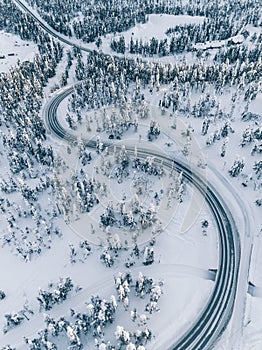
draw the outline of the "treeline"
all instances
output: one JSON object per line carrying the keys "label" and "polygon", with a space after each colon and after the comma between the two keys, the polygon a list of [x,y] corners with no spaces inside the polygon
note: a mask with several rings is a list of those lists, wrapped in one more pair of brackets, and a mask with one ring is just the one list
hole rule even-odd
{"label": "treeline", "polygon": [[[172,37],[171,39],[167,38],[159,40],[154,37],[152,37],[149,41],[143,42],[141,38],[140,40],[131,38],[127,44],[123,35],[118,38],[113,38],[110,44],[111,49],[117,53],[126,54],[126,53],[133,54],[138,54],[144,57],[149,57],[155,55],[157,55],[161,57],[170,55],[179,54],[191,51],[197,51],[196,44],[205,42],[203,34],[202,32],[201,36],[198,36],[199,31],[196,29],[201,27],[199,25],[194,28],[193,24],[185,26],[178,26],[181,30],[178,35]],[[228,59],[230,63],[234,63],[237,59],[241,62],[256,62],[260,57],[262,49],[262,34],[250,37],[253,42],[253,47],[251,48],[245,45],[237,45],[234,41],[229,39],[233,33],[229,32],[227,34],[228,40],[227,44],[216,53],[214,59],[217,62],[224,63]],[[192,36],[186,34],[191,27]],[[248,36],[250,34],[245,30],[244,34]]]}
{"label": "treeline", "polygon": [[[212,2],[205,0],[200,2],[195,0],[184,3],[178,0],[171,1],[163,0],[150,0],[140,1],[132,0],[128,1],[124,0],[111,0],[105,1],[101,0],[80,2],[76,1],[66,0],[62,2],[57,0],[28,0],[28,3],[36,8],[41,16],[53,28],[63,34],[69,36],[73,36],[86,42],[93,42],[98,38],[108,33],[113,33],[126,31],[136,25],[136,23],[143,23],[147,22],[149,14],[168,14],[179,15],[202,16],[220,22],[223,17],[228,25],[219,28],[219,32],[224,33],[219,36],[225,36],[227,32],[241,22],[245,25],[250,24],[256,26],[260,25],[260,8],[258,0],[232,1],[217,1]],[[212,29],[208,35],[217,35]],[[96,43],[100,46],[100,40]]]}
{"label": "treeline", "polygon": [[124,36],[120,36],[119,38],[113,38],[110,45],[112,50],[118,53],[122,53],[139,54],[143,56],[150,56],[155,55],[164,56],[178,54],[185,52],[196,50],[195,45],[199,43],[203,43],[222,40],[228,40],[228,44],[233,44],[234,42],[229,39],[241,33],[245,39],[249,35],[248,31],[244,29],[247,24],[251,24],[255,26],[261,25],[259,18],[249,7],[246,13],[242,17],[238,15],[241,13],[241,8],[231,9],[231,12],[224,8],[214,8],[214,12],[212,17],[204,18],[203,23],[197,24],[192,23],[181,25],[176,25],[175,27],[169,28],[166,32],[167,37],[163,39],[158,39],[153,37],[148,41],[142,41],[142,39],[135,39],[132,35],[128,43],[126,42]]}
{"label": "treeline", "polygon": [[[181,64],[167,64],[144,62],[138,59],[136,60],[106,56],[97,52],[93,52],[88,55],[87,62],[84,63],[80,57],[76,69],[76,76],[83,79],[88,76],[88,80],[76,88],[74,93],[71,97],[71,105],[72,111],[80,110],[85,108],[92,109],[96,109],[108,105],[127,100],[127,93],[130,83],[139,82],[143,88],[144,86],[156,87],[160,84],[167,84],[176,81],[183,84],[188,83],[191,88],[200,88],[206,83],[212,84],[219,90],[226,86],[238,85],[241,81],[241,85],[258,81],[261,75],[262,67],[259,61],[251,65],[240,64],[230,65],[228,62],[222,65],[218,63],[208,65],[200,63],[192,64],[185,63]],[[141,95],[138,93],[137,98],[141,99]]]}
{"label": "treeline", "polygon": [[17,6],[11,1],[5,0],[0,1],[0,30],[4,30],[11,33],[18,35],[24,40],[31,40],[40,45],[41,45],[43,41],[48,41],[48,35],[45,34],[35,22],[31,16],[26,13],[21,12]]}

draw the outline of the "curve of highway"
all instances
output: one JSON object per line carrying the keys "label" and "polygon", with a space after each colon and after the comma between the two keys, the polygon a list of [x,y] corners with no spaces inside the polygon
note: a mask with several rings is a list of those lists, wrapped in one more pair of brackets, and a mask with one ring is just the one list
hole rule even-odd
{"label": "curve of highway", "polygon": [[86,47],[79,45],[81,44],[74,43],[68,39],[58,32],[53,29],[36,16],[32,10],[21,1],[19,0],[12,0],[15,4],[29,14],[40,26],[43,29],[48,33],[57,39],[66,44],[72,46],[76,47],[83,51],[89,52],[93,51]]}
{"label": "curve of highway", "polygon": [[[150,150],[139,148],[138,151],[141,156],[153,155],[163,162],[163,165],[169,168],[175,164],[178,171],[183,171],[183,176],[195,186],[205,198],[215,219],[219,233],[219,261],[214,288],[210,298],[201,313],[191,326],[186,333],[181,336],[175,343],[168,347],[168,349],[177,350],[207,350],[213,347],[216,342],[222,334],[228,323],[232,315],[237,288],[240,259],[240,243],[237,228],[229,209],[215,188],[198,174],[193,172],[188,165],[176,160],[170,159],[166,155],[159,153],[150,154]],[[46,123],[48,127],[58,138],[71,142],[76,141],[76,137],[63,128],[57,119],[57,109],[62,100],[73,92],[74,87],[70,86],[59,93],[50,101],[45,110]],[[33,17],[45,31],[66,44],[77,47],[84,51],[89,52],[92,50],[72,42],[48,26],[31,11],[24,3],[19,0],[13,0],[16,4]],[[86,144],[93,150],[96,146],[94,141],[87,141]],[[133,151],[132,147],[127,147],[127,150],[132,153]]]}
{"label": "curve of highway", "polygon": [[[137,148],[140,157],[155,156],[157,160],[162,162],[165,167],[170,168],[175,164],[178,171],[183,171],[183,176],[195,186],[205,198],[208,204],[216,222],[219,234],[219,261],[214,288],[212,293],[205,307],[194,323],[189,329],[176,343],[169,347],[169,349],[178,350],[199,350],[210,349],[218,339],[227,325],[233,312],[234,302],[237,288],[240,257],[240,243],[237,228],[230,211],[221,197],[212,185],[205,180],[201,175],[193,172],[189,165],[176,160],[170,159],[167,155],[160,153],[156,153],[152,154],[149,149],[143,148]],[[76,137],[65,129],[59,122],[57,118],[57,109],[62,100],[72,93],[74,87],[70,86],[59,93],[53,98],[49,102],[45,109],[45,120],[48,127],[57,138],[71,142],[77,141]],[[85,141],[86,145],[92,149],[96,149],[96,141]],[[129,146],[125,148],[131,153],[134,153],[134,147]],[[107,146],[113,146],[109,142]]]}

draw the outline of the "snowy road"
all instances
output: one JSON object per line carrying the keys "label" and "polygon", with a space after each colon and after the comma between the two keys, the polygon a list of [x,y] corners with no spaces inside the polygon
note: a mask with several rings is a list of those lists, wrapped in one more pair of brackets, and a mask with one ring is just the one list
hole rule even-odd
{"label": "snowy road", "polygon": [[[219,264],[213,292],[204,309],[188,330],[178,341],[165,339],[161,340],[157,347],[162,348],[168,348],[178,350],[192,349],[199,350],[209,349],[220,337],[227,325],[231,317],[233,311],[238,283],[238,279],[240,260],[240,242],[236,225],[230,212],[225,203],[215,188],[198,174],[191,169],[189,165],[183,163],[169,158],[165,155],[160,153],[151,153],[149,149],[138,149],[139,155],[146,157],[150,155],[160,159],[165,167],[170,168],[175,164],[178,171],[183,171],[183,176],[194,185],[205,198],[210,208],[216,222],[219,233]],[[50,101],[45,111],[47,124],[50,129],[58,138],[71,142],[77,139],[63,128],[57,119],[57,109],[60,103],[73,91],[72,85],[59,93]],[[85,51],[90,51],[89,49],[73,42],[53,30],[19,0],[12,0],[18,5],[25,11],[26,11],[38,22],[43,29],[56,38],[69,45],[77,47]],[[94,141],[87,141],[87,145],[92,149],[96,146]],[[135,148],[129,146],[126,150],[133,152]]]}
{"label": "snowy road", "polygon": [[33,17],[36,22],[41,26],[41,28],[52,36],[64,43],[68,45],[76,47],[83,51],[89,52],[93,51],[88,48],[84,46],[74,42],[63,35],[57,32],[53,29],[40,18],[29,6],[22,1],[18,0],[13,0],[14,3],[24,11],[28,13],[32,17]]}
{"label": "snowy road", "polygon": [[[192,172],[190,165],[171,159],[165,154],[153,152],[146,148],[136,148],[141,157],[153,156],[161,161],[166,168],[171,168],[174,164],[178,171],[183,171],[183,176],[194,185],[197,190],[205,197],[206,201],[210,208],[218,228],[219,236],[219,264],[213,292],[210,298],[202,312],[194,323],[186,333],[176,342],[165,339],[156,345],[160,348],[165,348],[177,350],[181,349],[209,349],[220,337],[227,325],[231,317],[233,311],[238,283],[238,278],[240,259],[240,242],[237,228],[230,211],[214,187],[209,183],[199,174]],[[50,101],[45,109],[45,117],[47,125],[51,132],[58,138],[72,143],[78,139],[62,127],[57,118],[57,109],[60,103],[73,91],[73,86],[61,90]],[[96,147],[96,141],[86,141],[86,145],[92,149]],[[130,153],[134,152],[135,145],[125,147]],[[110,150],[110,144],[106,144],[108,145]]]}

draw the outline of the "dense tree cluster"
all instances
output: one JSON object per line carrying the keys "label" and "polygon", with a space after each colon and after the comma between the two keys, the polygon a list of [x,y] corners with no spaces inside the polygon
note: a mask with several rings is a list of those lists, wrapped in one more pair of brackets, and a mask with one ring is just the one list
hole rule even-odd
{"label": "dense tree cluster", "polygon": [[92,248],[90,244],[89,244],[87,240],[85,240],[80,242],[78,248],[73,245],[74,244],[69,244],[70,252],[70,261],[72,265],[78,261],[84,262],[87,258],[92,252]]}
{"label": "dense tree cluster", "polygon": [[131,286],[130,285],[132,281],[132,277],[130,273],[121,273],[119,272],[117,276],[114,277],[115,281],[115,285],[117,292],[119,301],[123,302],[125,309],[127,309],[129,305],[129,298],[128,298],[130,291]]}
{"label": "dense tree cluster", "polygon": [[[229,133],[234,133],[234,129],[231,127],[231,123],[229,121],[225,121],[221,127],[210,133],[206,141],[206,145],[210,145],[209,146],[213,144],[218,140],[225,138],[225,141],[224,146],[225,148],[228,141],[228,137]],[[226,150],[224,148],[222,153]],[[203,126],[202,131],[204,127],[204,123]]]}
{"label": "dense tree cluster", "polygon": [[0,12],[1,16],[0,21],[0,29],[3,29],[9,32],[20,36],[24,40],[31,40],[38,44],[40,49],[41,43],[41,38],[44,34],[43,32],[30,15],[26,13],[21,11],[14,3],[7,0],[2,0],[0,4]]}
{"label": "dense tree cluster", "polygon": [[[259,35],[255,37],[255,41],[250,46],[248,45],[228,45],[224,48],[220,48],[218,52],[215,54],[214,58],[214,62],[225,63],[229,61],[230,65],[238,61],[241,62],[245,62],[245,64],[249,64],[258,61],[261,53],[262,47],[262,34],[260,33]],[[252,37],[250,39],[252,42]]]}
{"label": "dense tree cluster", "polygon": [[228,172],[229,172],[230,176],[235,177],[237,177],[242,171],[245,165],[244,159],[240,159],[240,158],[241,157],[237,156],[232,166]]}
{"label": "dense tree cluster", "polygon": [[62,213],[67,220],[70,220],[70,215],[73,214],[77,218],[82,213],[88,212],[95,206],[100,202],[97,195],[101,189],[101,183],[97,181],[92,177],[90,178],[86,172],[81,168],[80,171],[74,171],[71,176],[70,182],[64,180],[57,172],[54,176],[54,187],[56,191],[57,199],[57,204],[61,213]]}
{"label": "dense tree cluster", "polygon": [[139,172],[143,172],[149,175],[153,175],[155,176],[162,177],[164,174],[165,173],[162,164],[158,164],[153,157],[148,156],[145,159],[137,157],[132,160],[132,168],[137,170]]}
{"label": "dense tree cluster", "polygon": [[3,331],[5,333],[7,333],[10,329],[15,327],[16,326],[20,325],[23,320],[25,319],[23,315],[20,313],[15,313],[16,312],[12,313],[3,315],[5,316],[5,325]]}
{"label": "dense tree cluster", "polygon": [[[160,84],[167,84],[172,82],[173,86],[173,91],[163,101],[165,109],[172,105],[174,111],[179,108],[180,98],[177,93],[178,86],[184,86],[184,90],[197,89],[204,91],[208,84],[212,84],[215,88],[217,92],[221,93],[224,87],[241,84],[243,87],[249,84],[258,82],[261,74],[262,68],[260,61],[248,65],[239,63],[233,64],[226,63],[222,65],[218,63],[209,64],[199,63],[190,64],[186,62],[166,65],[161,63],[144,62],[139,59],[136,60],[105,56],[100,53],[93,52],[88,55],[87,64],[83,64],[79,76],[83,79],[88,76],[88,80],[77,87],[71,99],[71,108],[74,113],[78,109],[97,109],[110,104],[116,104],[118,107],[123,101],[127,101],[127,94],[128,88],[131,82],[135,82],[142,86],[149,86],[151,92],[154,87],[157,89]],[[206,110],[199,106],[199,110],[195,109],[194,114],[203,117]],[[207,101],[211,108],[215,108],[211,101]],[[224,114],[218,108],[217,113]]]}
{"label": "dense tree cluster", "polygon": [[[182,37],[181,44],[184,45],[183,40],[189,33],[196,41],[226,38],[236,33],[243,25],[252,24],[259,27],[259,4],[256,0],[242,2],[241,4],[235,0],[229,3],[225,1],[218,1],[210,3],[206,0],[200,2],[196,0],[184,3],[178,0],[170,2],[165,0],[157,1],[152,0],[142,1],[111,0],[106,2],[99,0],[94,3],[90,1],[82,2],[78,2],[66,0],[62,4],[57,0],[48,1],[28,0],[29,4],[36,7],[42,18],[44,18],[51,27],[67,36],[73,36],[86,42],[93,42],[99,37],[109,33],[123,32],[132,27],[137,23],[145,23],[148,19],[148,14],[155,13],[162,13],[178,15],[183,14],[187,14],[193,16],[204,16],[208,18],[206,22],[198,28],[197,26],[182,29]],[[83,18],[79,18],[79,13],[83,13]],[[96,45],[100,46],[100,40],[98,40]]]}
{"label": "dense tree cluster", "polygon": [[157,302],[161,296],[162,292],[161,288],[162,282],[156,284],[153,279],[142,274],[142,272],[139,272],[138,278],[134,279],[129,272],[125,273],[120,272],[114,277],[115,281],[115,285],[118,295],[119,301],[124,301],[130,292],[133,287],[136,296],[141,298],[145,298],[146,294],[150,296],[150,301],[154,301]]}
{"label": "dense tree cluster", "polygon": [[[214,4],[212,16],[206,9],[206,17],[201,24],[193,24],[177,25],[173,28],[169,28],[166,32],[167,38],[163,39],[159,39],[152,37],[149,41],[144,42],[131,36],[129,43],[126,43],[123,34],[118,38],[113,38],[110,45],[112,50],[122,54],[128,52],[132,54],[139,54],[143,56],[149,56],[156,55],[163,56],[184,53],[182,52],[196,50],[195,45],[199,43],[204,43],[217,40],[227,40],[241,33],[249,35],[243,29],[248,23],[258,27],[260,24],[259,16],[255,13],[251,4],[247,3],[240,8],[239,6],[233,7],[226,5],[221,2],[220,6],[216,6],[219,4]],[[257,49],[254,53],[254,50],[250,55],[253,60],[258,53]],[[253,6],[258,6],[257,2],[253,1]],[[234,41],[228,40],[229,44],[234,44]],[[234,21],[231,20],[233,16]]]}
{"label": "dense tree cluster", "polygon": [[[22,39],[33,40],[38,46],[38,52],[31,61],[19,62],[6,73],[0,73],[0,104],[1,142],[3,146],[3,156],[8,163],[11,176],[1,179],[0,184],[2,193],[1,210],[3,218],[6,218],[7,228],[3,230],[3,234],[1,238],[3,245],[8,244],[16,254],[22,257],[25,261],[29,261],[33,255],[39,255],[44,248],[50,248],[52,234],[61,236],[59,231],[54,226],[54,219],[58,214],[53,203],[48,210],[42,202],[44,195],[52,195],[53,190],[50,172],[54,165],[55,156],[52,147],[46,144],[46,131],[40,113],[43,97],[43,90],[49,79],[55,76],[56,65],[62,60],[63,50],[61,44],[50,38],[35,22],[32,17],[22,12],[13,3],[3,0],[0,5],[1,18],[0,23],[0,28],[19,35]],[[16,202],[9,201],[12,193],[16,193]]]}
{"label": "dense tree cluster", "polygon": [[131,110],[132,106],[131,104],[123,103],[120,107],[119,113],[114,110],[113,109],[112,113],[107,113],[105,110],[102,123],[102,130],[104,130],[109,134],[109,138],[111,139],[115,138],[116,139],[120,139],[123,134],[128,130],[132,128],[136,131],[138,127],[138,118],[136,114]]}
{"label": "dense tree cluster", "polygon": [[41,311],[42,309],[46,311],[51,309],[54,305],[62,302],[67,299],[69,293],[73,288],[74,284],[73,286],[72,280],[68,277],[66,278],[60,278],[59,282],[54,287],[52,283],[51,285],[55,288],[52,290],[46,291],[40,288],[39,291],[37,299],[39,303],[40,309]]}
{"label": "dense tree cluster", "polygon": [[19,325],[26,320],[29,320],[31,315],[35,314],[34,313],[33,310],[30,309],[27,301],[25,301],[23,308],[17,312],[8,313],[4,315],[5,320],[5,324],[3,328],[3,332],[6,333],[12,329],[13,328]]}
{"label": "dense tree cluster", "polygon": [[252,143],[255,143],[256,149],[257,150],[253,150],[254,154],[255,152],[259,153],[259,148],[262,146],[259,146],[259,142],[261,142],[262,140],[262,127],[255,125],[255,127],[252,127],[250,124],[244,131],[242,134],[241,146],[243,147]]}
{"label": "dense tree cluster", "polygon": [[[0,202],[0,210],[2,217],[6,220],[7,228],[3,230],[3,234],[1,238],[2,246],[7,245],[16,253],[26,261],[30,261],[33,256],[38,256],[45,249],[50,249],[52,237],[57,236],[61,237],[61,231],[55,226],[54,221],[58,214],[55,202],[47,210],[43,202],[43,192],[47,193],[51,196],[53,191],[51,178],[47,177],[40,177],[35,183],[35,187],[27,185],[23,178],[1,179],[0,186],[3,196]],[[9,196],[15,193],[18,196],[15,202],[9,200]]]}
{"label": "dense tree cluster", "polygon": [[[162,162],[158,163],[154,157],[147,156],[146,158],[138,158],[136,146],[134,152],[134,158],[131,160],[124,145],[121,147],[114,147],[113,156],[113,161],[107,158],[108,154],[107,147],[101,155],[101,163],[99,168],[103,175],[116,179],[118,183],[121,183],[129,177],[133,172],[132,181],[132,186],[137,194],[132,200],[131,209],[134,214],[137,214],[141,208],[139,202],[137,195],[142,195],[143,193],[147,191],[149,184],[149,178],[145,175],[154,176],[160,178],[165,175],[164,168]],[[130,217],[124,217],[125,227],[130,225],[130,229],[135,227],[131,226],[134,224]],[[120,212],[127,211],[124,200],[119,203]],[[155,199],[157,206],[159,202],[159,194],[155,193],[154,199]]]}
{"label": "dense tree cluster", "polygon": [[[125,71],[120,62],[114,62],[114,58],[107,57],[103,55],[94,52],[88,55],[87,63],[85,65],[80,59],[81,65],[80,63],[76,65],[76,77],[81,80],[88,76],[88,79],[81,85],[77,86],[75,91],[71,97],[71,107],[72,111],[76,111],[85,107],[89,109],[97,109],[117,102],[123,100],[127,93],[127,88],[129,80]],[[118,73],[114,70],[117,69]]]}
{"label": "dense tree cluster", "polygon": [[60,341],[62,337],[66,337],[68,347],[75,350],[79,350],[83,348],[83,343],[86,336],[91,333],[95,336],[101,336],[106,325],[112,323],[114,319],[114,315],[117,309],[117,305],[114,296],[111,297],[110,302],[97,296],[92,296],[90,302],[86,303],[87,312],[78,312],[71,308],[71,313],[70,317],[61,317],[57,320],[48,315],[45,316],[45,320],[46,328],[38,333],[38,337],[31,339],[24,337],[25,343],[29,345],[29,350],[41,350],[42,348],[49,349],[58,349],[57,345],[55,344],[56,340]]}
{"label": "dense tree cluster", "polygon": [[[134,1],[131,3],[124,0],[115,1],[111,0],[106,2],[99,0],[94,3],[90,1],[82,2],[78,3],[67,0],[61,4],[58,0],[46,1],[31,0],[27,1],[32,5],[36,5],[41,16],[53,28],[63,34],[71,37],[73,35],[77,38],[82,40],[85,42],[94,42],[97,37],[114,32],[124,31],[132,27],[137,23],[144,23],[146,20],[146,16],[145,11],[141,8],[141,4]],[[83,14],[82,20],[78,17],[79,13]]]}
{"label": "dense tree cluster", "polygon": [[[148,295],[149,296],[149,300],[146,305],[144,310],[150,314],[154,312],[159,311],[158,304],[159,299],[163,292],[161,288],[163,284],[162,281],[156,283],[152,278],[145,276],[140,271],[137,279],[133,279],[130,273],[119,273],[115,277],[115,285],[117,292],[119,301],[123,303],[125,310],[129,309],[129,295],[133,289],[136,296],[143,299]],[[147,316],[144,314],[138,315],[136,307],[135,309],[131,310],[130,315],[133,322],[138,321],[139,325],[146,325]],[[137,342],[134,343],[138,346]],[[139,344],[141,345],[141,341]]]}
{"label": "dense tree cluster", "polygon": [[53,152],[51,146],[47,147],[42,144],[46,137],[46,132],[41,118],[39,114],[42,102],[43,94],[43,88],[49,79],[55,75],[55,68],[62,57],[62,48],[60,44],[50,40],[48,36],[43,35],[41,44],[42,50],[41,56],[37,54],[32,62],[18,62],[18,65],[7,73],[0,73],[0,101],[2,120],[7,129],[3,136],[3,145],[9,160],[12,173],[18,173],[22,170],[31,168],[33,164],[34,160],[41,164],[49,166],[53,165]]}
{"label": "dense tree cluster", "polygon": [[117,349],[120,349],[124,347],[122,346],[126,346],[126,350],[145,350],[145,349],[144,345],[149,341],[152,339],[152,332],[146,327],[142,330],[138,330],[134,332],[130,332],[124,329],[126,328],[123,327],[118,325],[115,332],[116,339],[118,340]]}
{"label": "dense tree cluster", "polygon": [[152,204],[150,208],[143,208],[141,205],[135,212],[131,210],[128,212],[124,205],[122,210],[118,211],[117,208],[114,208],[113,203],[108,203],[105,212],[100,216],[100,220],[101,224],[105,227],[123,227],[128,229],[132,231],[135,229],[145,229],[152,226],[157,220],[155,208]]}

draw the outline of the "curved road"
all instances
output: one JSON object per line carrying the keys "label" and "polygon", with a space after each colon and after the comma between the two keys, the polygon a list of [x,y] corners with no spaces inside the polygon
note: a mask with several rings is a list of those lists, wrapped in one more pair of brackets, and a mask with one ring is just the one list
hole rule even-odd
{"label": "curved road", "polygon": [[[149,155],[153,155],[163,162],[164,166],[169,168],[175,163],[176,167],[179,171],[183,171],[183,176],[195,186],[205,198],[212,212],[218,228],[219,234],[219,264],[214,287],[212,294],[205,307],[186,333],[182,335],[180,339],[170,346],[169,349],[178,350],[206,350],[212,348],[225,329],[232,315],[238,282],[238,278],[240,259],[240,242],[237,229],[231,214],[224,201],[214,187],[199,175],[192,172],[189,166],[185,164],[169,158],[166,155],[159,153],[150,154],[150,150],[139,148],[138,150],[140,155],[145,157]],[[71,134],[61,126],[57,119],[57,109],[62,100],[73,92],[73,87],[68,87],[55,96],[50,102],[46,109],[46,121],[49,128],[58,138],[71,142],[76,140],[76,137]],[[74,43],[55,31],[44,23],[26,6],[19,0],[12,0],[20,7],[34,18],[44,30],[61,41],[67,44],[88,52],[91,50]],[[87,145],[91,148],[95,148],[95,141],[87,141]],[[132,153],[133,149],[127,146],[127,150]]]}
{"label": "curved road", "polygon": [[83,51],[89,52],[93,51],[76,43],[74,43],[53,29],[48,25],[46,24],[35,15],[34,12],[21,1],[19,0],[12,0],[12,1],[31,16],[40,26],[43,29],[52,36],[56,38],[62,42],[68,45],[76,47]]}
{"label": "curved road", "polygon": [[[202,178],[202,176],[193,172],[187,164],[168,158],[165,154],[157,153],[152,154],[149,149],[142,148],[138,148],[139,155],[143,158],[153,154],[159,162],[160,160],[166,168],[171,168],[174,163],[178,171],[183,171],[183,176],[195,186],[205,198],[215,219],[218,228],[219,236],[219,264],[214,289],[211,296],[204,309],[194,323],[184,335],[174,344],[169,348],[175,350],[183,350],[190,349],[199,350],[210,349],[219,338],[229,322],[233,310],[237,287],[240,256],[240,243],[237,228],[230,212],[223,200],[212,185]],[[73,91],[73,87],[68,87],[60,92],[50,101],[45,110],[45,117],[48,128],[60,139],[70,142],[78,141],[76,137],[68,132],[59,122],[57,118],[57,109],[62,100],[68,96]],[[92,149],[96,149],[96,141],[85,141],[86,145]],[[134,147],[125,147],[130,153],[134,153]],[[108,147],[114,144],[107,144]]]}

